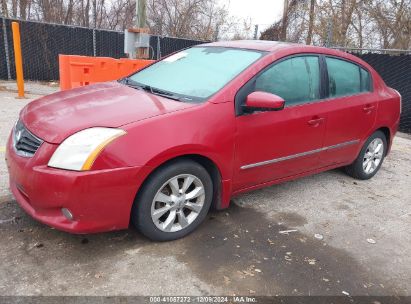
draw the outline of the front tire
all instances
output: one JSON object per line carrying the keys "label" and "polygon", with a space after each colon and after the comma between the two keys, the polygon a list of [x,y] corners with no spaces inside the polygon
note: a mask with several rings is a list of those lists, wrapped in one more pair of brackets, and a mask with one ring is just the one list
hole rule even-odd
{"label": "front tire", "polygon": [[174,161],[156,170],[147,180],[138,194],[134,203],[131,216],[132,221],[136,228],[143,234],[150,239],[156,241],[168,241],[177,239],[185,236],[197,228],[205,218],[211,205],[213,192],[213,186],[212,181],[206,169],[192,160],[180,160]]}
{"label": "front tire", "polygon": [[384,133],[380,131],[377,131],[371,135],[365,143],[358,156],[356,160],[350,165],[345,168],[346,173],[354,178],[362,180],[366,180],[372,178],[379,170],[382,164],[386,154],[387,148],[387,141],[386,137]]}

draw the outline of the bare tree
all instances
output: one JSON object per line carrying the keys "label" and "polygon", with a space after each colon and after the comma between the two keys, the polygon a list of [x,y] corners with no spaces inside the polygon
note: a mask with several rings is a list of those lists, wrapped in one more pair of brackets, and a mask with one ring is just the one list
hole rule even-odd
{"label": "bare tree", "polygon": [[284,0],[284,6],[283,15],[282,19],[275,23],[271,26],[265,31],[261,35],[261,39],[268,40],[290,41],[295,42],[302,42],[306,40],[302,38],[306,31],[306,24],[307,2],[304,0]]}
{"label": "bare tree", "polygon": [[147,4],[147,17],[148,25],[152,33],[160,35],[165,35],[177,37],[196,38],[196,39],[211,40],[216,37],[216,30],[221,31],[225,24],[228,16],[228,12],[226,8],[218,4],[216,0],[150,0]]}
{"label": "bare tree", "polygon": [[281,40],[282,32],[282,22],[280,21],[275,23],[261,33],[260,38],[262,40],[272,40],[277,41]]}
{"label": "bare tree", "polygon": [[6,17],[8,17],[9,16],[8,11],[8,9],[7,0],[1,0],[1,5],[2,15]]}
{"label": "bare tree", "polygon": [[411,0],[371,0],[369,3],[369,14],[376,26],[380,39],[383,48],[398,48],[407,49],[411,47]]}
{"label": "bare tree", "polygon": [[306,44],[309,45],[311,44],[312,40],[313,31],[314,21],[315,5],[316,1],[314,0],[310,0],[310,4],[309,19],[309,23],[307,37]]}
{"label": "bare tree", "polygon": [[11,16],[15,18],[17,17],[17,10],[18,4],[18,0],[12,0],[11,3]]}
{"label": "bare tree", "polygon": [[281,24],[280,40],[285,41],[286,41],[287,37],[287,32],[289,16],[289,2],[288,0],[284,0],[283,9],[282,26]]}
{"label": "bare tree", "polygon": [[287,35],[289,32],[290,27],[290,23],[295,19],[298,8],[301,3],[305,3],[300,0],[284,0],[283,16],[281,22],[281,29],[280,33],[279,40],[283,41],[287,41]]}
{"label": "bare tree", "polygon": [[[324,45],[328,43],[338,46],[395,48],[407,49],[411,47],[411,0],[294,0],[289,0],[282,19],[276,22],[261,35],[261,39],[283,40],[297,42],[304,42],[308,44]],[[283,31],[286,24],[286,32]]]}
{"label": "bare tree", "polygon": [[[318,45],[329,43],[338,46],[396,48],[407,49],[411,47],[411,0],[284,0],[285,6],[283,17],[261,33],[261,39],[279,40]],[[228,7],[221,5],[220,0],[147,0],[147,24],[152,34],[205,40],[228,39],[250,39],[253,26],[250,19],[238,18],[230,15]],[[119,0],[115,1],[99,0],[0,0],[0,7],[2,16],[64,24],[119,30],[134,27],[136,18],[135,0]]]}

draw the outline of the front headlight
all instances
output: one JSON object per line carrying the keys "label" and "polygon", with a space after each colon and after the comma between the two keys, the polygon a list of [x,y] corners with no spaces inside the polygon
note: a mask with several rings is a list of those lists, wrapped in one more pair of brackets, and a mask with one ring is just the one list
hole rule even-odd
{"label": "front headlight", "polygon": [[49,161],[48,166],[56,168],[80,171],[89,170],[93,164],[94,161],[102,150],[112,141],[118,137],[127,133],[124,130],[111,128],[95,127],[80,131],[70,136],[63,141],[56,150]]}

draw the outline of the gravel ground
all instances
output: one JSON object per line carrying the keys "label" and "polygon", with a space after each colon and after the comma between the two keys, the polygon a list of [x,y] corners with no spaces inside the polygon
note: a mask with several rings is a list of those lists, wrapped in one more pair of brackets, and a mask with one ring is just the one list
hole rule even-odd
{"label": "gravel ground", "polygon": [[[228,210],[212,213],[198,230],[184,239],[167,243],[152,243],[132,229],[116,232],[79,236],[60,232],[38,223],[25,214],[9,195],[4,160],[4,150],[0,150],[0,258],[0,295],[214,295],[218,294],[269,295],[405,295],[411,296],[411,139],[401,134],[395,138],[392,151],[378,174],[370,181],[355,181],[339,170],[335,170],[259,190],[233,199],[233,204]],[[15,92],[9,92],[13,84],[0,82],[0,149],[4,146],[8,133],[21,109],[30,99],[14,99]],[[31,98],[57,90],[48,86],[28,83]]]}

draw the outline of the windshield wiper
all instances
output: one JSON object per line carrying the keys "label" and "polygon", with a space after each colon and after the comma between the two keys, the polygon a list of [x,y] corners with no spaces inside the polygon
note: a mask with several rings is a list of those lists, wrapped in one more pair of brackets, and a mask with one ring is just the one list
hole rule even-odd
{"label": "windshield wiper", "polygon": [[181,101],[181,98],[178,96],[170,92],[164,91],[160,89],[152,87],[148,85],[141,85],[140,88],[151,93],[152,94],[168,98],[173,100],[180,101]]}
{"label": "windshield wiper", "polygon": [[156,88],[152,87],[148,85],[142,84],[133,80],[129,78],[122,78],[121,82],[131,87],[150,92],[152,94],[160,96],[174,100],[178,101],[182,101],[182,98],[173,93]]}

